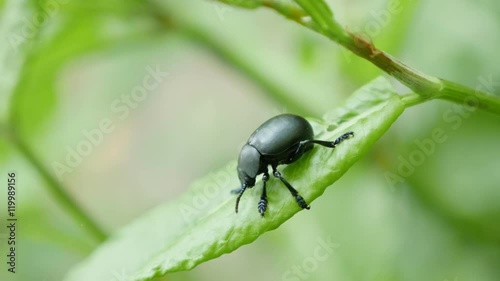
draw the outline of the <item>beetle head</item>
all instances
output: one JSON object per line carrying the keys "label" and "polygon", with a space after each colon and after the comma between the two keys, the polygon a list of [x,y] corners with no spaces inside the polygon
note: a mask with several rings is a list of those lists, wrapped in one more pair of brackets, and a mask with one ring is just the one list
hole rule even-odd
{"label": "beetle head", "polygon": [[255,186],[255,179],[260,169],[260,158],[261,156],[257,149],[250,145],[246,144],[242,149],[239,157],[237,170],[240,181],[242,186],[251,187]]}

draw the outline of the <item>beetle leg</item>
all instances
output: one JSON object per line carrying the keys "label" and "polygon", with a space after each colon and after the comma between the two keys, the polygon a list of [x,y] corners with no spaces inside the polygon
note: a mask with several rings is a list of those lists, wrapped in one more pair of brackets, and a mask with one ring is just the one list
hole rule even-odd
{"label": "beetle leg", "polygon": [[231,194],[239,194],[243,188],[244,187],[239,187],[241,188],[237,188],[230,191]]}
{"label": "beetle leg", "polygon": [[267,202],[268,204],[267,197],[266,188],[266,184],[269,178],[269,175],[266,171],[263,175],[262,179],[263,185],[263,190],[262,192],[261,199],[258,204],[258,210],[262,217],[263,217],[265,212],[267,208]]}
{"label": "beetle leg", "polygon": [[288,189],[292,195],[296,200],[296,201],[301,208],[304,209],[310,209],[310,208],[301,195],[299,195],[297,190],[292,187],[283,177],[280,172],[276,170],[276,167],[273,167],[273,175],[281,180],[283,183]]}
{"label": "beetle leg", "polygon": [[312,144],[307,140],[299,142],[295,151],[290,157],[286,163],[286,164],[295,162],[297,160],[306,152],[312,148]]}
{"label": "beetle leg", "polygon": [[308,143],[312,143],[321,145],[327,147],[334,148],[342,142],[347,139],[355,135],[354,134],[353,132],[348,132],[339,137],[334,141],[332,142],[328,141],[314,140],[307,140],[303,142]]}
{"label": "beetle leg", "polygon": [[[238,213],[238,209],[240,200],[243,194],[247,187],[248,186],[244,185],[238,190],[238,196],[236,200],[235,211],[237,213]],[[231,191],[233,192],[236,190]]]}

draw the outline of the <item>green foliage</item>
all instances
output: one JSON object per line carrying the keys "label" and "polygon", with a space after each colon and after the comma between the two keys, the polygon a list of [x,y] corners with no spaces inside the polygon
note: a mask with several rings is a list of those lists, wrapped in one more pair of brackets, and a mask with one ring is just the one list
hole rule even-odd
{"label": "green foliage", "polygon": [[[19,235],[23,262],[15,280],[60,280],[69,268],[79,262],[66,276],[66,281],[152,280],[168,274],[168,280],[180,280],[180,274],[214,258],[218,260],[200,267],[183,280],[189,280],[215,263],[229,271],[231,264],[221,256],[249,243],[254,244],[231,255],[245,259],[237,265],[251,273],[263,280],[276,280],[294,264],[303,265],[316,238],[330,233],[341,245],[310,280],[396,280],[499,280],[500,227],[498,153],[500,98],[489,93],[498,93],[497,53],[499,24],[498,1],[488,0],[456,6],[451,0],[435,3],[408,0],[376,2],[381,11],[366,7],[358,27],[339,23],[325,0],[218,0],[225,4],[250,9],[273,9],[273,13],[232,9],[224,5],[200,0],[170,1],[111,0],[107,1],[0,0],[0,169],[20,171],[22,193],[19,212],[24,226]],[[333,139],[351,129],[356,135],[334,150],[318,147],[282,171],[314,209],[293,217],[301,210],[278,180],[269,181],[269,208],[264,219],[256,212],[261,183],[243,195],[239,214],[234,213],[235,198],[228,191],[238,186],[234,160],[223,169],[197,180],[186,193],[127,224],[128,218],[157,203],[141,193],[150,188],[163,197],[165,190],[183,190],[183,185],[169,179],[167,183],[143,178],[177,169],[178,159],[146,158],[142,152],[169,156],[187,136],[157,125],[175,121],[178,129],[189,125],[179,115],[180,110],[204,117],[217,114],[217,124],[243,130],[245,125],[228,118],[253,109],[254,103],[268,115],[285,110],[309,116],[318,139]],[[142,65],[165,60],[190,72],[195,61],[197,74],[220,63],[236,72],[263,96],[231,104],[217,104],[217,92],[205,91],[181,107],[176,102],[186,93],[169,83],[153,103],[162,104],[161,115],[145,102],[136,113],[153,113],[116,125],[116,131],[103,137],[106,141],[92,153],[88,170],[77,166],[75,175],[59,181],[49,168],[52,160],[64,157],[64,140],[46,150],[47,143],[64,134],[73,136],[96,125],[74,118],[78,114],[92,115],[93,122],[104,117],[110,101],[142,79]],[[214,166],[202,166],[196,157],[233,144],[228,139],[242,139],[231,129],[229,135],[221,133],[216,146],[189,148],[196,152],[182,157],[200,170],[186,171],[194,177]],[[354,85],[361,85],[379,75],[383,70],[416,92],[405,96],[397,95],[386,78],[378,78],[346,99]],[[116,72],[96,82],[81,73],[81,62],[101,68],[96,73]],[[63,102],[81,94],[91,101],[77,112],[68,111]],[[121,197],[126,195],[116,177],[135,183],[133,209]],[[208,76],[208,81],[239,83],[229,85],[232,94],[246,85],[224,73],[223,78]],[[98,225],[111,229],[125,222],[125,226],[98,247],[95,238],[105,238]],[[375,16],[395,2],[403,6],[386,21]],[[406,107],[439,98],[455,103],[421,105],[400,115]],[[428,142],[436,128],[445,132],[443,143]],[[267,258],[269,276],[252,268]],[[228,161],[237,152],[227,149],[216,161]],[[107,183],[89,184],[94,175],[106,175]],[[188,87],[203,82],[191,77],[178,83]],[[369,34],[366,27],[375,21],[381,34]],[[340,52],[317,33],[347,48]],[[357,17],[339,10],[334,9],[338,19]],[[407,66],[415,64],[436,76],[430,76]],[[338,188],[316,200],[333,182]],[[90,90],[77,84],[80,80],[94,82]],[[340,178],[355,162],[368,153],[350,173]],[[332,108],[320,120],[310,117]],[[207,100],[217,105],[217,110],[204,106]],[[127,164],[116,173],[107,168]],[[155,127],[153,137],[147,140],[149,127]],[[189,128],[193,134],[198,141],[200,130]],[[408,65],[396,59],[403,52]],[[279,14],[301,25],[288,24]],[[171,52],[173,46],[181,46],[183,52]],[[250,247],[258,256],[244,255]],[[248,124],[264,116],[255,114]],[[352,9],[351,2],[344,0],[346,9]],[[167,144],[158,137],[168,134]],[[445,77],[461,83],[452,82],[436,78]],[[151,56],[152,49],[164,51]],[[272,244],[274,250],[261,254]],[[395,175],[389,181],[383,174]],[[483,109],[497,114],[488,116]],[[337,100],[346,100],[338,108]],[[386,134],[397,118],[397,124]]]}
{"label": "green foliage", "polygon": [[4,6],[1,11],[0,22],[1,27],[0,32],[0,36],[4,45],[0,50],[0,59],[2,62],[0,65],[0,71],[2,79],[0,84],[1,90],[0,101],[0,120],[5,124],[8,118],[9,104],[11,93],[17,84],[23,63],[26,59],[27,52],[25,44],[21,44],[27,40],[20,34],[23,18],[31,16],[34,12],[34,7],[18,1],[8,1],[1,4]]}
{"label": "green foliage", "polygon": [[[235,164],[231,163],[228,169],[221,170],[212,176],[201,179],[181,198],[164,206],[161,206],[132,223],[102,245],[84,262],[68,275],[67,281],[90,280],[106,280],[112,277],[113,272],[120,272],[124,270],[131,280],[149,280],[167,273],[191,269],[201,263],[231,252],[244,245],[252,242],[265,232],[275,229],[301,210],[278,180],[270,181],[268,194],[270,202],[265,218],[261,218],[256,209],[257,198],[260,191],[258,187],[248,192],[241,200],[239,214],[234,213],[235,198],[229,194],[230,190],[238,186],[234,170]],[[347,171],[385,132],[404,110],[404,105],[385,78],[378,78],[352,95],[344,105],[326,114],[326,120],[335,120],[335,123],[323,120],[311,120],[316,132],[316,139],[332,140],[348,131],[353,131],[356,135],[333,150],[318,147],[299,161],[283,169],[283,174],[297,187],[308,202],[312,202]],[[207,208],[202,204],[209,200]]]}
{"label": "green foliage", "polygon": [[[17,79],[13,93],[10,117],[11,123],[15,125],[18,133],[28,139],[36,135],[40,128],[55,109],[57,102],[57,90],[56,79],[69,61],[98,48],[104,48],[135,35],[144,29],[137,23],[143,14],[135,1],[129,1],[124,4],[120,5],[120,9],[113,9],[117,5],[111,1],[104,3],[98,1],[82,2],[58,2],[54,1],[49,5],[46,1],[36,2],[39,9],[24,17],[30,19],[36,16],[40,16],[45,20],[40,23],[34,21],[30,22],[35,34],[32,38],[25,38],[21,39],[32,44],[24,48],[28,58],[24,64]],[[17,30],[18,34],[22,35],[22,30]]]}
{"label": "green foliage", "polygon": [[322,0],[315,1],[303,0],[296,0],[295,2],[300,5],[317,24],[321,32],[326,34],[333,33],[333,37],[338,37],[344,33],[342,27],[335,21],[333,17],[333,13],[330,9],[328,5]]}

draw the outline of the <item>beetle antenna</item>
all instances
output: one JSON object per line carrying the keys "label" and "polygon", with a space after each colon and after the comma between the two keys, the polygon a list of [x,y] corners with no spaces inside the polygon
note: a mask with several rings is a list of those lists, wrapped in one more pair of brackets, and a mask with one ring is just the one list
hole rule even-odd
{"label": "beetle antenna", "polygon": [[248,186],[244,185],[240,188],[238,195],[237,200],[236,198],[235,212],[238,213],[238,209],[240,200],[243,194],[247,187]]}

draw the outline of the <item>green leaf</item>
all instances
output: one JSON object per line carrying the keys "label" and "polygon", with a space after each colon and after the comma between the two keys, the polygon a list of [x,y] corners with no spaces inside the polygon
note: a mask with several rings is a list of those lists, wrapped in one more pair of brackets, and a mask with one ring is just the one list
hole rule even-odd
{"label": "green leaf", "polygon": [[141,34],[147,26],[142,23],[145,13],[139,9],[141,4],[131,1],[123,2],[114,0],[103,3],[96,1],[75,2],[59,1],[37,1],[38,11],[34,14],[43,16],[44,20],[41,24],[34,24],[34,28],[37,32],[37,37],[27,38],[30,48],[28,56],[17,79],[13,95],[10,113],[10,123],[15,126],[19,134],[26,139],[30,139],[37,133],[56,107],[57,103],[57,81],[66,64],[78,57],[100,48],[106,47],[129,38],[133,35]]}
{"label": "green leaf", "polygon": [[314,0],[315,1],[305,0],[295,0],[302,8],[308,12],[311,16],[321,27],[325,29],[332,25],[333,19],[333,14],[326,3],[321,0],[320,1]]}
{"label": "green leaf", "polygon": [[333,14],[328,5],[322,0],[295,0],[295,2],[305,10],[318,25],[322,33],[329,34],[329,33],[338,38],[342,38],[346,35],[343,29],[334,19]]}
{"label": "green leaf", "polygon": [[[172,272],[189,270],[201,263],[231,252],[244,245],[252,242],[265,232],[275,229],[301,210],[286,188],[276,179],[269,181],[268,196],[269,206],[264,219],[258,214],[257,205],[261,190],[259,182],[242,197],[239,214],[234,213],[235,197],[228,192],[239,185],[235,169],[236,164],[232,162],[223,169],[196,182],[187,193],[173,202],[160,206],[128,225],[103,244],[86,260],[68,274],[66,281],[111,280],[115,274],[125,274],[128,280],[149,280]],[[348,170],[385,132],[404,110],[404,105],[398,95],[394,94],[391,84],[384,78],[379,78],[358,91],[341,107],[325,115],[327,120],[336,117],[342,118],[340,122],[336,122],[334,131],[330,121],[310,120],[315,130],[317,139],[332,140],[346,132],[353,131],[356,136],[345,141],[334,150],[322,147],[317,147],[305,155],[297,162],[284,168],[282,173],[299,191],[307,202],[311,203]],[[314,215],[312,211],[306,215]]]}
{"label": "green leaf", "polygon": [[7,119],[11,95],[17,83],[18,78],[21,72],[22,66],[26,58],[27,52],[26,44],[22,44],[29,39],[27,36],[34,36],[34,33],[27,33],[26,25],[23,19],[31,18],[34,12],[34,7],[22,1],[12,0],[2,3],[2,9],[0,12],[0,98],[0,122],[5,123]]}
{"label": "green leaf", "polygon": [[37,36],[37,31],[28,26],[29,19],[32,19],[36,11],[36,6],[29,2],[13,0],[9,1],[4,1],[0,2],[0,79],[0,163],[4,161],[10,153],[11,149],[8,142],[10,131],[8,123],[8,117],[12,98],[23,70],[23,65],[27,59],[30,48],[29,41]]}

